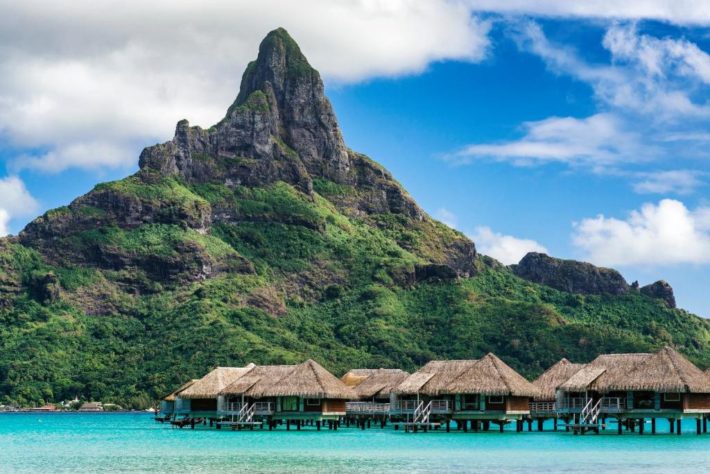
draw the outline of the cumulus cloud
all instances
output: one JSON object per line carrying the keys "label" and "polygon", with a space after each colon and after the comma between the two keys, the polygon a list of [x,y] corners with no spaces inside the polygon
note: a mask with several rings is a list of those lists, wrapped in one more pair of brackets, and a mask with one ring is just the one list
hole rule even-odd
{"label": "cumulus cloud", "polygon": [[207,127],[220,119],[237,93],[242,69],[255,57],[260,39],[272,29],[282,25],[294,36],[312,63],[329,80],[339,82],[357,81],[376,76],[395,76],[423,71],[431,62],[448,59],[479,61],[487,54],[489,24],[471,15],[470,6],[458,1],[398,0],[383,1],[307,0],[297,2],[230,0],[203,2],[157,0],[152,2],[95,0],[45,2],[38,0],[15,2],[0,0],[0,136],[8,146],[42,151],[15,159],[14,167],[59,171],[68,167],[96,168],[134,165],[141,146],[169,138],[176,122],[183,118]]}
{"label": "cumulus cloud", "polygon": [[452,159],[458,162],[466,162],[476,158],[489,157],[500,160],[507,160],[519,165],[538,164],[549,162],[563,162],[573,164],[583,164],[595,167],[621,161],[627,162],[644,160],[655,153],[652,148],[644,145],[638,135],[623,128],[615,116],[607,114],[597,114],[592,116],[580,119],[569,117],[551,117],[545,120],[523,123],[525,134],[521,139],[507,142],[469,145],[454,155]]}
{"label": "cumulus cloud", "polygon": [[39,207],[38,203],[26,188],[23,181],[18,176],[10,176],[0,179],[0,237],[9,234],[9,223],[12,218],[31,215],[37,211]]}
{"label": "cumulus cloud", "polygon": [[600,215],[574,224],[573,244],[585,253],[585,258],[601,265],[637,265],[652,266],[674,264],[710,264],[710,208],[702,206],[690,211],[680,200],[664,199],[657,204],[647,203],[638,210],[633,210],[625,220]]}
{"label": "cumulus cloud", "polygon": [[[551,41],[537,22],[529,20],[512,20],[507,28],[508,33],[516,42],[520,50],[540,57],[552,73],[573,77],[590,85],[596,98],[600,112],[583,118],[553,116],[545,119],[521,124],[522,135],[519,139],[502,142],[473,143],[448,157],[456,163],[466,163],[483,158],[510,162],[516,165],[541,165],[549,163],[563,163],[594,172],[628,179],[637,193],[663,193],[690,194],[703,185],[702,173],[686,170],[667,170],[668,165],[660,162],[673,160],[673,167],[685,160],[691,168],[708,159],[707,129],[710,124],[710,104],[707,93],[710,76],[710,56],[697,45],[685,39],[661,38],[639,32],[635,22],[611,23],[602,40],[602,45],[609,53],[609,62],[589,63],[575,48]],[[639,172],[640,165],[647,169]]]}
{"label": "cumulus cloud", "polygon": [[519,262],[526,253],[530,252],[536,252],[549,253],[546,248],[534,240],[518,238],[510,235],[506,235],[494,232],[491,228],[484,226],[476,228],[473,233],[469,235],[476,245],[478,251],[484,254],[492,257],[506,265],[514,264]]}

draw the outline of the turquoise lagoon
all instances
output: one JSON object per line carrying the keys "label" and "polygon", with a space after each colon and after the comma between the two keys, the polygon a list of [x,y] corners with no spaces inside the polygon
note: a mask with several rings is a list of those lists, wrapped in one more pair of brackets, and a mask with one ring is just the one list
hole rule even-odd
{"label": "turquoise lagoon", "polygon": [[[616,434],[614,424],[606,434],[577,436],[565,432],[481,433],[446,432],[414,433],[375,428],[363,431],[353,428],[318,432],[313,429],[239,432],[198,429],[176,429],[156,423],[149,414],[1,414],[0,419],[0,472],[309,472],[365,472],[373,474],[383,472],[576,472],[607,472],[642,473],[667,472],[710,472],[710,434],[696,436],[694,420],[685,422],[682,436],[667,434]],[[667,431],[667,421],[659,420],[659,431]]]}

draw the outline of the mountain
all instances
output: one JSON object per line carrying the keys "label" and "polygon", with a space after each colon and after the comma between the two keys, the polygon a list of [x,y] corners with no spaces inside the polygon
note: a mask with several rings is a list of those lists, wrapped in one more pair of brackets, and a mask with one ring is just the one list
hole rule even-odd
{"label": "mountain", "polygon": [[52,210],[30,223],[18,236],[0,239],[0,401],[26,404],[80,397],[142,408],[184,380],[200,376],[213,366],[248,363],[294,363],[313,357],[338,374],[354,367],[393,367],[412,369],[433,358],[473,358],[492,351],[526,375],[534,376],[563,356],[582,363],[602,352],[651,350],[671,343],[700,365],[710,365],[710,323],[675,307],[671,288],[662,281],[639,290],[612,270],[532,253],[511,269],[477,252],[471,240],[429,217],[381,165],[346,147],[321,79],[284,29],[269,32],[244,73],[237,98],[221,121],[207,130],[179,121],[173,140],[146,148],[140,155],[140,171],[122,180],[101,184],[66,207]]}

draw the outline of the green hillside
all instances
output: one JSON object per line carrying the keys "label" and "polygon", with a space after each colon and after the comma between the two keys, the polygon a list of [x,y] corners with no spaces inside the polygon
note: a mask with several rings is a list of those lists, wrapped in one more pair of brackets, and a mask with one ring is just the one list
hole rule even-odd
{"label": "green hillside", "polygon": [[207,131],[180,121],[173,141],[147,148],[141,156],[141,171],[125,180],[102,184],[66,207],[50,211],[33,222],[17,237],[0,239],[0,403],[38,404],[77,397],[143,408],[182,381],[200,376],[213,366],[249,363],[295,363],[311,357],[338,374],[355,367],[398,367],[411,370],[434,358],[475,358],[491,350],[526,376],[534,376],[562,357],[585,362],[602,352],[649,351],[670,343],[701,366],[710,366],[710,323],[631,288],[621,294],[568,292],[522,279],[509,268],[478,254],[468,238],[427,216],[390,175],[375,162],[345,147],[319,77],[284,30],[275,30],[262,42],[258,59],[246,69],[240,93],[224,120]]}

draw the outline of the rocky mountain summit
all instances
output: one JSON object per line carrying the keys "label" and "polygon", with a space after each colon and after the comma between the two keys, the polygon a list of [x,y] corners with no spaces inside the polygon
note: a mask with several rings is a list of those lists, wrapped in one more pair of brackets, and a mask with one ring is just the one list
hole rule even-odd
{"label": "rocky mountain summit", "polygon": [[638,292],[651,298],[663,300],[671,308],[675,308],[676,304],[672,287],[666,282],[661,280],[638,289],[638,282],[629,285],[620,273],[613,269],[598,267],[589,263],[572,260],[565,260],[552,257],[542,253],[530,252],[516,265],[510,267],[516,275],[529,281],[549,286],[565,292],[584,294],[597,294],[624,295],[633,292]]}
{"label": "rocky mountain summit", "polygon": [[603,352],[648,351],[671,343],[701,365],[710,366],[710,323],[676,308],[671,287],[663,281],[646,286],[629,285],[617,271],[531,253],[511,269],[477,252],[473,241],[429,217],[381,165],[347,148],[321,80],[287,32],[280,28],[268,34],[259,47],[257,59],[246,67],[236,99],[220,122],[206,130],[180,120],[172,140],[146,148],[140,155],[140,171],[127,178],[97,185],[91,192],[32,221],[17,237],[0,238],[0,403],[37,403],[80,397],[115,402],[123,406],[145,408],[170,388],[215,366],[260,363],[291,364],[312,357],[338,373],[356,367],[396,367],[411,370],[434,358],[467,359],[494,352],[524,374],[534,376],[562,357],[584,362]]}

